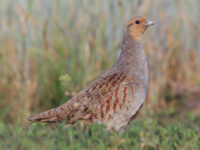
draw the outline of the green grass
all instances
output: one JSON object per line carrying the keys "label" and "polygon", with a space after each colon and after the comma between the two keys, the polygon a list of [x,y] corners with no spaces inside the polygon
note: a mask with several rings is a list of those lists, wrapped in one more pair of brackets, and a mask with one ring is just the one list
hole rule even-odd
{"label": "green grass", "polygon": [[[169,121],[164,123],[164,121],[148,118],[137,119],[125,132],[120,135],[117,132],[113,131],[106,132],[104,125],[93,124],[89,127],[86,128],[79,123],[72,127],[64,128],[64,122],[61,124],[52,125],[46,124],[35,124],[37,123],[29,124],[23,128],[21,125],[15,126],[11,126],[0,123],[0,150],[9,149],[31,150],[42,149],[58,150],[89,149],[95,149],[99,150],[106,149],[123,149],[127,150],[134,149],[141,149],[152,150],[156,149],[165,150],[178,150],[182,149],[189,150],[198,150],[200,147],[200,136],[199,127],[197,123],[200,121],[199,118],[194,118],[189,115],[187,115],[183,118],[187,120],[184,124],[182,119],[177,120],[176,118],[177,123]],[[191,121],[193,122],[191,127]]]}

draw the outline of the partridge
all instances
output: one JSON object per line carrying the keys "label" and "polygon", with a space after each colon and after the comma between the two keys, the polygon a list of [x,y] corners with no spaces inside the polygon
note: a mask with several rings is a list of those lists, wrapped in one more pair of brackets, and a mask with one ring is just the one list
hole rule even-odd
{"label": "partridge", "polygon": [[148,27],[154,24],[153,22],[147,20],[142,17],[135,17],[129,21],[125,28],[124,32],[123,41],[121,47],[121,52],[119,57],[115,64],[107,71],[98,78],[87,87],[79,93],[60,106],[40,113],[33,116],[29,118],[29,121],[42,122],[60,122],[66,119],[66,124],[70,125],[74,124],[78,120],[85,122],[99,122],[105,124],[109,130],[110,129],[113,128],[119,132],[121,132],[134,120],[144,103],[146,95],[148,83],[148,69],[146,57],[142,46],[141,39],[143,34]]}

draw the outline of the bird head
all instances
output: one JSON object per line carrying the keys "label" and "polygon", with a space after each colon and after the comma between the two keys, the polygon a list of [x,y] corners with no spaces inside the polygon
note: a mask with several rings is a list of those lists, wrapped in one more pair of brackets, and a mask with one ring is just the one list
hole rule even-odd
{"label": "bird head", "polygon": [[143,34],[148,27],[152,25],[153,25],[155,24],[151,21],[145,19],[141,17],[136,17],[132,19],[128,22],[128,23],[126,27],[128,32],[135,40],[140,41],[141,41],[141,38]]}

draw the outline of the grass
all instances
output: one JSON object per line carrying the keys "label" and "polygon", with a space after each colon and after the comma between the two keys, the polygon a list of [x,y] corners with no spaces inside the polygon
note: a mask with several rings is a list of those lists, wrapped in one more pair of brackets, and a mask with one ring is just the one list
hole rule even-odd
{"label": "grass", "polygon": [[175,118],[176,122],[166,122],[162,120],[156,120],[156,118],[141,118],[136,120],[125,132],[120,135],[114,131],[106,132],[104,125],[93,124],[88,127],[83,126],[79,123],[72,127],[64,128],[64,123],[51,126],[43,123],[39,124],[34,123],[27,126],[22,126],[20,125],[16,126],[6,125],[1,122],[0,127],[0,150],[9,149],[31,150],[40,149],[63,150],[94,149],[98,150],[107,149],[113,150],[118,149],[128,150],[133,149],[140,150],[138,149],[151,150],[157,149],[162,150],[198,150],[200,147],[200,129],[198,123],[200,123],[199,118],[191,117],[191,114],[184,116],[185,122],[184,124],[182,119]]}

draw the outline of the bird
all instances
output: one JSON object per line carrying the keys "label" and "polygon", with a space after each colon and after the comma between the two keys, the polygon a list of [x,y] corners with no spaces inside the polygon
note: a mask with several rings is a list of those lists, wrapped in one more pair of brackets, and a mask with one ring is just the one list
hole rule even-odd
{"label": "bird", "polygon": [[113,129],[121,133],[127,128],[136,117],[144,103],[145,102],[148,84],[148,66],[146,58],[142,45],[142,36],[146,30],[149,26],[154,25],[154,22],[146,19],[140,16],[131,19],[124,28],[124,33],[122,42],[120,55],[115,64],[111,68],[101,75],[87,87],[78,93],[66,102],[58,107],[45,111],[28,118],[29,121],[34,122],[59,122],[66,121],[66,125],[74,125],[77,121],[84,122],[93,123],[95,122],[105,124],[107,129]]}

